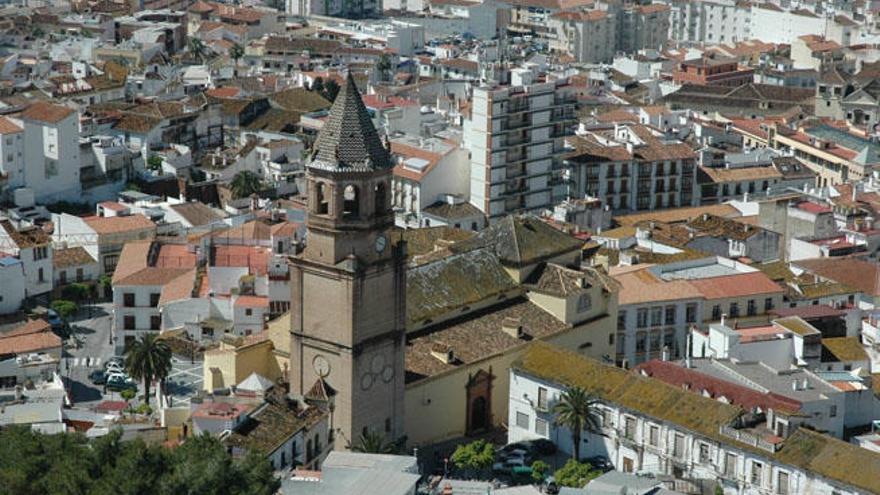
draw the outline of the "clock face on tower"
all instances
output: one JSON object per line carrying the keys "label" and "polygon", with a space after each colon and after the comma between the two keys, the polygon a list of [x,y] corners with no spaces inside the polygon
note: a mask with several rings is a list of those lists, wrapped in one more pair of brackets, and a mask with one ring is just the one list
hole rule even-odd
{"label": "clock face on tower", "polygon": [[384,235],[380,234],[381,235],[378,235],[375,241],[375,248],[377,253],[382,253],[386,247],[387,243],[387,239]]}
{"label": "clock face on tower", "polygon": [[323,356],[319,354],[314,357],[313,362],[313,367],[317,375],[322,378],[326,378],[330,373],[330,364],[328,360]]}

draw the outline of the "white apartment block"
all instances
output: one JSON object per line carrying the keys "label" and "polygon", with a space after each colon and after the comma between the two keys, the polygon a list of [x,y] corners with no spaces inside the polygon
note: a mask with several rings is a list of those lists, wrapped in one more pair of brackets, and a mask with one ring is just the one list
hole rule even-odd
{"label": "white apartment block", "polygon": [[24,171],[25,179],[23,186],[33,190],[35,200],[39,203],[48,203],[62,200],[78,201],[81,195],[79,130],[78,113],[69,108],[42,102],[33,104],[20,114],[19,118],[24,131],[24,161],[28,164]]}
{"label": "white apartment block", "polygon": [[11,191],[25,186],[24,161],[24,129],[8,118],[2,117],[0,121],[0,184],[4,185],[4,195]]}
{"label": "white apartment block", "polygon": [[686,43],[734,44],[743,41],[752,39],[751,30],[751,10],[748,4],[744,4],[733,0],[714,0],[710,1],[670,2],[669,33],[670,39]]}
{"label": "white apartment block", "polygon": [[470,164],[470,202],[492,220],[513,212],[541,212],[567,196],[566,186],[558,180],[562,165],[562,155],[565,151],[564,138],[575,117],[574,113],[575,93],[566,78],[518,85],[493,87],[483,86],[473,90],[471,116],[464,123],[465,147],[471,151]]}
{"label": "white apartment block", "polygon": [[613,13],[599,10],[587,11],[565,11],[557,13],[548,19],[547,24],[557,35],[549,41],[550,50],[567,53],[581,63],[608,63],[612,61],[616,52],[617,44],[617,20]]}
{"label": "white apartment block", "polygon": [[689,145],[679,142],[671,142],[655,131],[646,126],[637,124],[619,124],[612,127],[594,128],[579,132],[579,136],[569,139],[575,150],[566,157],[566,171],[571,182],[571,196],[581,198],[586,196],[598,198],[615,212],[658,209],[670,207],[696,206],[698,200],[696,175],[696,156]]}
{"label": "white apartment block", "polygon": [[508,442],[540,438],[552,440],[564,454],[573,452],[571,431],[555,423],[553,407],[567,386],[579,386],[596,395],[599,401],[600,426],[597,432],[582,432],[581,457],[604,456],[620,471],[673,476],[684,483],[720,486],[726,495],[800,494],[847,495],[879,492],[880,483],[872,470],[880,467],[880,455],[822,434],[801,428],[794,429],[783,438],[771,434],[772,410],[749,413],[722,397],[711,398],[700,393],[606,365],[542,343],[532,345],[511,369],[509,395]]}
{"label": "white apartment block", "polygon": [[688,330],[692,327],[702,328],[726,315],[741,322],[767,320],[767,312],[782,306],[783,290],[763,273],[740,263],[723,258],[710,258],[658,265],[639,265],[615,267],[610,270],[611,276],[620,283],[616,362],[624,367],[631,367],[652,359],[658,359],[666,355],[670,358],[682,357],[686,352]]}

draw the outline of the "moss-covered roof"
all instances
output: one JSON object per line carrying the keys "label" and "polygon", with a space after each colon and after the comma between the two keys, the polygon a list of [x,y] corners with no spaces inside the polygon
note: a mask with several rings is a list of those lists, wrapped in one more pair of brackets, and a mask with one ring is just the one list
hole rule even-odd
{"label": "moss-covered roof", "polygon": [[533,216],[523,216],[509,215],[481,231],[472,239],[458,243],[452,247],[453,251],[459,252],[476,248],[490,248],[505,265],[518,266],[528,265],[578,250],[584,245],[582,241],[561,231]]}
{"label": "moss-covered roof", "polygon": [[784,443],[783,448],[774,456],[781,462],[810,471],[829,479],[873,493],[880,493],[880,454],[859,447],[828,436],[801,428],[795,431]]}
{"label": "moss-covered roof", "polygon": [[635,411],[639,411],[651,417],[677,424],[709,437],[730,443],[730,439],[721,437],[719,427],[728,424],[742,413],[741,408],[714,400],[667,384],[663,382],[589,359],[572,352],[536,341],[513,366],[534,376],[563,384],[580,386],[601,399]]}
{"label": "moss-covered roof", "polygon": [[484,249],[478,249],[471,251],[447,256],[435,261],[411,268],[407,271],[407,323],[417,323],[443,315],[458,308],[462,308],[516,289],[518,285],[503,268],[494,254]]}
{"label": "moss-covered roof", "polygon": [[820,333],[817,329],[801,318],[797,316],[788,316],[790,317],[779,318],[774,321],[774,323],[801,336],[814,335]]}
{"label": "moss-covered roof", "polygon": [[401,229],[395,230],[392,234],[392,241],[405,240],[407,243],[407,254],[411,257],[420,256],[433,252],[437,246],[438,241],[447,241],[451,243],[462,241],[474,237],[474,232],[447,226],[439,226],[437,227],[429,227],[414,229]]}
{"label": "moss-covered roof", "polygon": [[834,360],[843,362],[860,361],[867,361],[869,358],[858,337],[840,337],[836,338],[822,338],[823,354],[823,362],[826,356]]}
{"label": "moss-covered roof", "polygon": [[[604,400],[657,419],[667,421],[727,444],[735,444],[747,450],[754,450],[719,434],[720,426],[728,424],[743,411],[738,408],[667,384],[661,381],[613,367],[542,342],[534,342],[513,366],[533,376],[565,385],[578,385]],[[833,481],[872,493],[880,493],[880,454],[814,431],[798,428],[775,453],[761,452],[767,457]]]}

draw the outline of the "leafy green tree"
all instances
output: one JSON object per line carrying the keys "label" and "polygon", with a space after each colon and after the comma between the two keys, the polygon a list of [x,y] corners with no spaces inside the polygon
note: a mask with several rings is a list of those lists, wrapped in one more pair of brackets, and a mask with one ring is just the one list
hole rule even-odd
{"label": "leafy green tree", "polygon": [[601,472],[593,469],[589,463],[581,463],[574,459],[569,459],[565,465],[554,473],[554,477],[557,483],[562,486],[577,488],[583,488],[589,481],[598,476]]}
{"label": "leafy green tree", "polygon": [[323,95],[325,88],[323,78],[319,76],[314,79],[310,87],[310,91],[318,93]]}
{"label": "leafy green tree", "polygon": [[555,424],[567,427],[571,431],[573,446],[573,459],[580,460],[580,446],[583,430],[592,431],[597,431],[600,425],[600,417],[598,407],[598,400],[584,389],[577,386],[566,388],[561,395],[559,400],[553,407],[553,411],[556,415]]}
{"label": "leafy green tree", "polygon": [[21,495],[64,494],[79,495],[164,495],[189,494],[222,495],[273,495],[280,487],[280,482],[274,477],[268,459],[252,452],[240,459],[233,459],[219,440],[207,435],[191,439],[172,451],[159,445],[149,446],[139,439],[121,442],[121,429],[89,442],[82,434],[43,435],[23,426],[11,426],[0,431],[0,492]]}
{"label": "leafy green tree", "polygon": [[205,59],[206,52],[206,48],[204,44],[201,39],[194,37],[189,37],[189,51],[192,53],[193,57],[204,63]]}
{"label": "leafy green tree", "polygon": [[63,297],[72,301],[79,302],[87,299],[90,295],[92,291],[89,285],[81,283],[73,283],[66,286],[62,289],[62,295]]}
{"label": "leafy green tree", "polygon": [[163,162],[162,157],[157,155],[150,155],[147,161],[147,165],[150,170],[161,170]]}
{"label": "leafy green tree", "polygon": [[241,44],[235,43],[229,50],[229,55],[233,60],[237,67],[239,61],[244,55],[244,49]]}
{"label": "leafy green tree", "polygon": [[388,80],[388,76],[392,69],[392,64],[390,56],[386,53],[383,53],[378,60],[376,64],[376,69],[378,72],[382,81]]}
{"label": "leafy green tree", "polygon": [[253,172],[245,170],[237,173],[233,178],[230,185],[233,195],[237,199],[247,197],[258,192],[262,189],[262,182],[259,176]]}
{"label": "leafy green tree", "polygon": [[145,402],[149,404],[150,396],[150,382],[155,379],[164,380],[168,375],[172,366],[171,361],[172,353],[167,341],[154,334],[146,334],[141,339],[132,343],[126,351],[125,358],[125,368],[134,379],[142,379],[144,383],[145,395]]}
{"label": "leafy green tree", "polygon": [[62,318],[66,319],[76,314],[78,310],[77,304],[72,301],[63,299],[54,300],[51,304],[51,308],[59,314]]}
{"label": "leafy green tree", "polygon": [[323,95],[327,100],[331,102],[335,101],[336,97],[340,90],[340,86],[335,80],[331,79],[324,84],[324,90]]}
{"label": "leafy green tree", "polygon": [[495,446],[491,443],[481,439],[470,443],[458,445],[452,455],[451,460],[456,467],[470,473],[487,469],[491,467],[495,458]]}
{"label": "leafy green tree", "polygon": [[532,463],[531,467],[532,471],[531,475],[533,480],[537,483],[543,482],[547,475],[549,471],[550,467],[547,463],[541,460],[537,460]]}
{"label": "leafy green tree", "polygon": [[387,454],[393,453],[395,449],[393,442],[388,442],[384,434],[371,430],[367,430],[359,436],[357,443],[349,447],[354,451],[364,453]]}

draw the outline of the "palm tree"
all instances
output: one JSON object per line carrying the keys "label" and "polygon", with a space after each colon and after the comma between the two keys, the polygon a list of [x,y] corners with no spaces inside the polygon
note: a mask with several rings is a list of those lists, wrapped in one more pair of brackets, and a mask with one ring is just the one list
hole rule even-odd
{"label": "palm tree", "polygon": [[229,55],[234,61],[237,67],[239,59],[243,57],[244,53],[244,48],[240,44],[236,43],[229,49]]}
{"label": "palm tree", "polygon": [[205,46],[201,39],[194,37],[190,37],[189,42],[189,49],[193,56],[198,59],[203,63],[205,58]]}
{"label": "palm tree", "polygon": [[249,171],[241,171],[234,176],[231,183],[231,187],[233,195],[236,199],[247,197],[262,190],[262,182],[259,176],[253,172]]}
{"label": "palm tree", "polygon": [[359,436],[357,445],[350,445],[351,451],[362,453],[385,454],[389,454],[394,452],[394,443],[388,442],[383,434],[369,430],[367,430]]}
{"label": "palm tree", "polygon": [[571,430],[573,445],[573,456],[575,460],[580,460],[580,447],[582,430],[597,431],[600,426],[600,417],[598,407],[598,399],[584,389],[578,386],[573,386],[566,389],[561,395],[558,402],[553,406],[552,410],[556,414],[555,423]]}
{"label": "palm tree", "polygon": [[149,405],[150,391],[150,384],[152,380],[164,380],[170,372],[172,365],[171,361],[172,353],[167,341],[154,334],[146,334],[140,340],[133,342],[125,351],[125,368],[131,377],[144,380],[145,396],[145,402]]}

